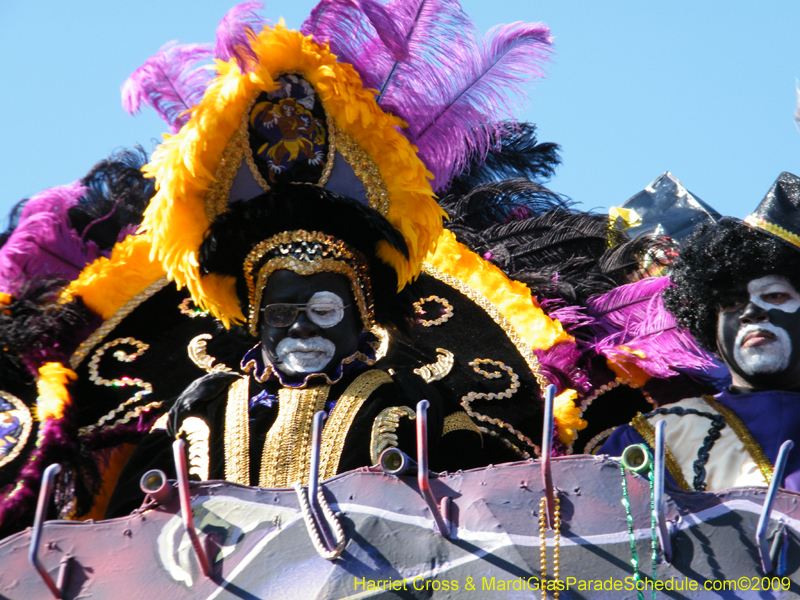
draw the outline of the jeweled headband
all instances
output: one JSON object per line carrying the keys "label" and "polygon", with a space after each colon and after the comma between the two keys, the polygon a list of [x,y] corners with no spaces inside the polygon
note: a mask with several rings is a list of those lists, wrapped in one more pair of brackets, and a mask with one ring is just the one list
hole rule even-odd
{"label": "jeweled headband", "polygon": [[282,269],[305,275],[327,272],[340,273],[348,278],[365,330],[370,330],[375,327],[373,299],[367,263],[363,255],[340,240],[320,232],[298,230],[279,233],[255,245],[244,261],[243,269],[248,292],[248,327],[251,335],[258,337],[259,308],[261,304],[263,289],[269,277],[274,271]]}

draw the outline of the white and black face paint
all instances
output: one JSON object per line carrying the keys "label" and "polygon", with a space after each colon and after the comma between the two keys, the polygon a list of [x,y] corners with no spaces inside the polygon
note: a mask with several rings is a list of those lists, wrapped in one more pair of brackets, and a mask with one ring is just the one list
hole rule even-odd
{"label": "white and black face paint", "polygon": [[323,371],[336,353],[336,347],[334,343],[324,337],[314,337],[305,339],[286,337],[279,342],[276,349],[276,353],[281,363],[296,373],[314,373]]}
{"label": "white and black face paint", "polygon": [[[792,344],[788,333],[783,329],[768,323],[748,324],[741,327],[738,332],[734,347],[734,359],[743,372],[749,375],[775,373],[785,370],[789,363],[792,351]],[[757,340],[772,340],[758,345],[747,346],[748,341]],[[772,333],[775,338],[769,337],[765,333]]]}
{"label": "white and black face paint", "polygon": [[787,389],[800,386],[796,372],[800,366],[800,354],[797,347],[800,343],[800,294],[785,276],[768,275],[750,281],[744,286],[732,290],[727,301],[721,305],[718,322],[718,346],[723,359],[729,367],[748,383],[761,389]]}

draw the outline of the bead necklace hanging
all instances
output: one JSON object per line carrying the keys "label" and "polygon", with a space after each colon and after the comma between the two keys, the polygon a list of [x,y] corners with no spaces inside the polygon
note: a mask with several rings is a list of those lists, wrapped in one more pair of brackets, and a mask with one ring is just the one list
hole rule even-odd
{"label": "bead necklace hanging", "polygon": [[[546,499],[543,495],[540,502],[539,519],[540,547],[540,586],[542,594],[542,600],[547,600],[547,591],[545,583],[547,572],[546,547],[546,533],[547,529],[546,520]],[[560,502],[557,492],[554,495],[554,517],[553,521],[554,541],[553,564],[553,581],[557,584],[553,587],[558,588],[558,584],[560,577],[560,541],[561,537],[560,530],[561,521],[560,514]],[[553,589],[553,596],[554,600],[558,600],[560,593],[558,589]]]}

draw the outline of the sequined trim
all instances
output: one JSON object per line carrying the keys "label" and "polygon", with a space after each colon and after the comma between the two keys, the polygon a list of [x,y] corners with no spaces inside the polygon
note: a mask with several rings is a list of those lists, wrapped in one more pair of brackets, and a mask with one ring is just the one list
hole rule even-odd
{"label": "sequined trim", "polygon": [[81,428],[78,433],[83,436],[99,428],[107,428],[111,421],[115,425],[128,422],[132,419],[139,416],[143,411],[162,406],[162,402],[153,402],[146,405],[135,407],[133,411],[126,413],[121,420],[114,420],[117,415],[129,407],[136,404],[153,391],[153,385],[139,378],[131,378],[124,376],[119,379],[105,379],[99,373],[99,363],[107,350],[120,345],[131,345],[137,349],[132,353],[128,353],[123,350],[117,350],[113,353],[113,357],[122,362],[131,362],[140,356],[148,349],[150,345],[130,337],[125,337],[108,342],[95,351],[88,366],[89,380],[96,385],[108,387],[121,387],[134,386],[140,388],[133,396],[99,419],[95,424]]}
{"label": "sequined trim", "polygon": [[208,480],[209,474],[209,446],[210,430],[207,424],[201,419],[197,417],[191,416],[185,419],[182,423],[177,437],[184,435],[188,444],[188,460],[189,466],[188,471],[190,475],[195,475],[202,481]]}
{"label": "sequined trim", "polygon": [[249,377],[243,377],[234,382],[229,388],[225,416],[224,444],[225,466],[225,479],[231,482],[250,486],[250,467],[249,456],[250,452],[249,429]]}
{"label": "sequined trim", "polygon": [[200,317],[206,317],[210,315],[210,312],[196,307],[195,308],[189,307],[193,303],[191,298],[185,298],[180,304],[179,302],[178,308],[180,313],[187,316],[192,319]]}
{"label": "sequined trim", "polygon": [[[492,400],[509,398],[517,392],[520,386],[519,377],[511,368],[500,361],[496,361],[491,359],[475,359],[468,364],[477,373],[488,379],[496,379],[502,377],[501,371],[505,371],[509,376],[511,380],[510,386],[502,392],[483,393],[471,392],[461,398],[463,404],[469,405],[472,401],[480,399]],[[480,364],[490,364],[498,367],[498,371],[489,372],[480,368]]]}
{"label": "sequined trim", "polygon": [[370,207],[376,210],[385,217],[389,211],[390,203],[388,191],[377,166],[366,151],[348,134],[337,129],[335,135],[337,149],[346,161],[352,168],[358,178],[364,186]]}
{"label": "sequined trim", "polygon": [[[540,362],[532,350],[513,328],[510,322],[489,299],[459,280],[437,269],[428,263],[424,263],[423,267],[426,273],[462,293],[485,311],[489,316],[504,332],[525,361],[538,383],[542,394],[548,383],[541,372]],[[489,417],[467,409],[467,414],[474,419],[493,424],[509,431],[526,444],[534,448],[538,455],[541,449],[531,439],[515,429],[512,425],[499,419]]]}
{"label": "sequined trim", "polygon": [[[258,95],[256,94],[244,114],[244,131],[240,128],[232,137],[225,148],[214,175],[214,179],[209,186],[204,203],[206,216],[210,222],[227,210],[230,191],[234,179],[237,173],[242,166],[246,151],[250,151],[246,123],[247,117]],[[263,189],[265,182],[257,178],[256,180]]]}
{"label": "sequined trim", "polygon": [[428,297],[412,303],[416,314],[422,316],[428,313],[423,308],[423,304],[430,302],[435,302],[441,305],[442,314],[437,318],[428,320],[420,318],[416,321],[424,327],[438,326],[448,321],[454,314],[453,306],[446,299],[435,295],[432,295]]}
{"label": "sequined trim", "polygon": [[19,435],[15,438],[9,433],[4,436],[0,441],[0,448],[6,447],[12,443],[14,444],[9,453],[6,454],[0,458],[0,467],[2,467],[15,459],[22,451],[30,435],[33,424],[33,419],[28,408],[21,399],[7,392],[0,390],[0,398],[14,407],[12,410],[0,413],[2,415],[6,415],[17,419],[21,428]]}
{"label": "sequined trim", "polygon": [[489,435],[496,438],[508,448],[511,450],[521,458],[527,460],[531,458],[531,455],[514,444],[509,440],[498,433],[485,427],[478,427],[480,433],[483,434]]}
{"label": "sequined trim", "polygon": [[443,379],[450,373],[454,364],[454,356],[452,352],[442,348],[436,348],[438,356],[436,362],[414,369],[413,372],[423,378],[426,383]]}
{"label": "sequined trim", "polygon": [[214,365],[215,358],[207,354],[207,341],[213,338],[210,334],[200,334],[191,340],[187,347],[188,356],[195,365],[209,373],[216,372],[233,372],[231,369],[222,363]]}
{"label": "sequined trim", "polygon": [[167,285],[169,284],[168,278],[162,278],[148,286],[145,290],[134,296],[107,320],[90,336],[80,345],[70,358],[69,362],[71,370],[76,370],[81,363],[94,347],[99,343],[125,318],[136,308]]}
{"label": "sequined trim", "polygon": [[[632,382],[624,380],[620,377],[616,377],[614,380],[602,385],[594,390],[591,394],[583,399],[581,403],[578,418],[582,419],[586,410],[598,397],[623,384],[635,389],[638,389],[648,403],[657,409],[657,405],[650,395],[636,384]],[[569,455],[573,454],[574,444],[577,439],[577,435],[568,445],[566,454]]]}
{"label": "sequined trim", "polygon": [[446,416],[443,425],[442,436],[454,431],[463,430],[473,431],[480,434],[480,430],[465,412],[460,411]]}
{"label": "sequined trim", "polygon": [[[298,230],[279,233],[255,245],[244,261],[243,270],[248,290],[249,310],[248,319],[250,335],[257,337],[258,316],[264,287],[270,275],[275,271],[281,269],[289,270],[301,275],[309,275],[321,272],[330,272],[342,274],[349,279],[365,330],[370,330],[374,325],[374,309],[366,259],[357,251],[349,247],[342,241],[320,232],[312,232]],[[276,256],[269,259],[259,268],[255,280],[253,274],[258,263],[270,252],[274,252]]]}
{"label": "sequined trim", "polygon": [[377,465],[384,450],[390,447],[398,447],[398,439],[396,432],[400,419],[406,415],[410,420],[416,420],[416,415],[414,410],[407,406],[401,406],[399,407],[390,407],[383,410],[377,415],[373,422],[371,433],[370,450],[370,456],[372,465]]}
{"label": "sequined trim", "polygon": [[584,447],[583,454],[590,454],[594,455],[601,445],[619,426],[613,426],[599,433],[590,439]]}
{"label": "sequined trim", "polygon": [[355,417],[364,402],[379,386],[392,381],[389,374],[381,370],[369,370],[357,377],[347,388],[338,400],[331,413],[323,429],[321,448],[320,467],[320,479],[326,479],[337,473],[345,440]]}
{"label": "sequined trim", "polygon": [[760,229],[778,237],[783,240],[795,246],[800,247],[800,236],[797,235],[775,224],[768,222],[761,218],[751,215],[745,218],[745,223],[755,228]]}
{"label": "sequined trim", "polygon": [[[644,415],[639,413],[629,422],[651,448],[655,448],[655,430]],[[665,442],[665,460],[666,466],[675,481],[682,490],[691,491],[682,471],[669,447]]]}
{"label": "sequined trim", "polygon": [[311,431],[314,413],[324,409],[330,386],[318,386],[313,388],[298,389],[292,388],[281,388],[278,393],[279,399],[279,410],[277,418],[267,434],[261,461],[259,487],[288,487],[297,482],[307,485],[309,472],[311,441]]}
{"label": "sequined trim", "polygon": [[712,409],[721,414],[727,423],[738,437],[766,480],[767,484],[771,483],[774,468],[770,460],[767,458],[762,449],[752,436],[746,426],[738,417],[733,410],[723,405],[710,395],[703,395],[702,398]]}
{"label": "sequined trim", "polygon": [[541,372],[540,362],[532,350],[513,328],[510,322],[493,303],[484,296],[452,276],[440,271],[426,262],[423,266],[425,272],[460,292],[484,310],[504,332],[523,358],[539,384],[542,394],[548,383]]}

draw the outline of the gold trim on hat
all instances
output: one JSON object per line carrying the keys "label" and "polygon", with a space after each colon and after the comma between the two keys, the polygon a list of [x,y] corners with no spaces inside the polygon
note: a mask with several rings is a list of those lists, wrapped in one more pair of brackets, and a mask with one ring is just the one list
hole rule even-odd
{"label": "gold trim on hat", "polygon": [[750,215],[743,220],[747,224],[753,227],[764,231],[778,237],[783,240],[795,246],[800,247],[800,236],[797,235],[779,226],[754,215]]}
{"label": "gold trim on hat", "polygon": [[[250,334],[257,338],[258,313],[261,305],[263,290],[268,278],[274,271],[282,269],[289,270],[301,275],[308,275],[324,272],[330,272],[342,274],[348,278],[365,330],[370,330],[375,326],[373,300],[366,261],[361,253],[351,248],[342,241],[320,232],[311,232],[303,230],[296,230],[279,233],[257,244],[246,257],[243,267],[244,275],[247,284],[249,305],[248,320]],[[258,270],[254,281],[253,271],[266,254],[278,248],[279,254],[265,262]],[[292,251],[303,248],[303,252],[298,256],[293,255]]]}

